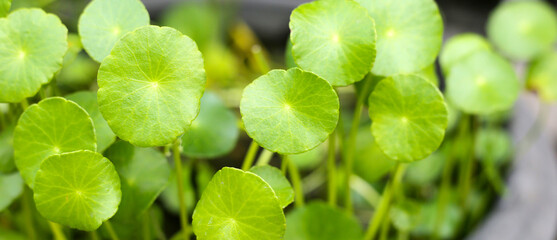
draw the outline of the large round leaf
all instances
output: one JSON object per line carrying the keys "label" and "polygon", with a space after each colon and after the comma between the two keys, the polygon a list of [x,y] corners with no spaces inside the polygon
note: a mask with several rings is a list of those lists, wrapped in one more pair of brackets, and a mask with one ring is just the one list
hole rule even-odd
{"label": "large round leaf", "polygon": [[58,17],[52,14],[48,14],[39,9],[23,9],[12,12],[7,18],[0,18],[0,102],[20,102],[25,98],[35,95],[40,89],[42,84],[49,82],[55,72],[61,68],[63,57],[68,47],[67,38],[67,30]]}
{"label": "large round leaf", "polygon": [[203,93],[205,84],[205,74],[201,54],[193,41],[176,30],[168,27],[146,26],[129,33],[122,38],[114,47],[110,55],[104,59],[99,69],[98,80],[99,87],[98,94],[99,109],[111,128],[120,138],[138,146],[162,146],[170,143],[183,133],[197,115],[199,110],[200,99]]}
{"label": "large round leaf", "polygon": [[554,9],[546,3],[542,1],[507,1],[497,7],[488,20],[487,27],[487,31],[489,38],[499,50],[500,50],[506,55],[512,58],[522,60],[529,60],[546,50],[551,49],[557,38],[557,16]]}
{"label": "large round leaf", "polygon": [[292,51],[296,64],[305,70],[311,71],[328,81],[334,86],[346,86],[362,79],[372,68],[376,53],[375,48],[376,35],[374,22],[362,7],[352,1],[328,1],[316,1],[301,5],[293,11],[290,19],[291,39],[293,44]]}
{"label": "large round leaf", "polygon": [[490,51],[491,47],[487,40],[481,36],[477,34],[471,33],[466,33],[454,36],[449,39],[443,48],[439,57],[440,63],[445,74],[447,74],[453,65],[461,61],[466,57],[469,56],[477,51]]}
{"label": "large round leaf", "polygon": [[441,47],[443,30],[443,24],[441,16],[437,7],[433,0],[355,0],[367,9],[371,17],[375,20],[377,32],[377,55],[375,64],[372,70],[375,75],[388,76],[400,73],[412,73],[424,68],[433,63]]}
{"label": "large round leaf", "polygon": [[66,98],[77,103],[88,112],[93,121],[95,129],[97,140],[97,151],[101,153],[113,143],[116,139],[116,135],[112,131],[105,120],[100,113],[98,108],[97,97],[96,93],[91,91],[81,91],[66,96]]}
{"label": "large round leaf", "polygon": [[94,0],[89,3],[80,17],[78,25],[79,34],[84,47],[87,52],[95,61],[100,62],[106,57],[119,39],[127,33],[139,27],[145,26],[149,24],[149,14],[140,0]]}
{"label": "large round leaf", "polygon": [[212,158],[224,155],[230,152],[235,146],[239,136],[238,121],[234,113],[226,107],[220,98],[212,92],[205,92],[201,100],[199,115],[197,117],[186,131],[182,138],[183,154],[190,157],[197,158]]}
{"label": "large round leaf", "polygon": [[249,171],[254,173],[260,177],[269,184],[277,196],[280,204],[282,208],[284,208],[294,201],[294,192],[292,187],[290,183],[282,172],[278,169],[269,165],[264,166],[258,166],[252,167]]}
{"label": "large round leaf", "polygon": [[15,172],[10,174],[6,174],[0,173],[0,197],[0,212],[1,212],[9,206],[14,200],[20,196],[23,191],[24,184],[22,179],[19,173]]}
{"label": "large round leaf", "polygon": [[287,215],[287,226],[284,240],[337,240],[341,239],[346,240],[359,240],[363,239],[363,233],[359,223],[355,217],[324,203],[318,202],[312,202],[300,208],[295,209]]}
{"label": "large round leaf", "polygon": [[92,231],[96,229],[106,220],[113,216],[116,212],[121,199],[120,180],[112,163],[100,154],[92,151],[85,150],[50,156],[42,162],[35,181],[34,197],[37,209],[45,218],[51,221],[74,228],[86,231]]}
{"label": "large round leaf", "polygon": [[506,60],[494,53],[487,51],[479,51],[453,65],[451,69],[446,81],[447,87],[446,94],[449,100],[458,108],[464,112],[475,114],[487,114],[505,110],[511,108],[518,96],[519,88],[519,83],[513,68]]}
{"label": "large round leaf", "polygon": [[80,150],[96,151],[96,141],[93,123],[87,112],[75,103],[59,97],[54,97],[43,100],[37,104],[31,105],[21,116],[14,132],[14,151],[15,163],[26,183],[33,189],[35,176],[41,162],[46,158],[55,154]]}
{"label": "large round leaf", "polygon": [[531,63],[528,73],[527,86],[531,89],[536,90],[543,101],[552,102],[557,101],[557,52],[551,52],[543,55]]}
{"label": "large round leaf", "polygon": [[329,83],[312,73],[293,68],[287,71],[281,70],[273,70],[255,80],[245,88],[240,105],[240,109],[245,129],[249,136],[266,149],[283,154],[295,154],[310,150],[322,143],[335,128],[339,117],[339,98]]}
{"label": "large round leaf", "polygon": [[426,79],[412,75],[397,75],[384,79],[379,82],[370,96],[369,101],[369,113],[372,120],[372,132],[378,145],[389,158],[399,161],[407,162],[424,159],[439,147],[444,137],[447,124],[447,109],[442,95],[438,88]]}
{"label": "large round leaf", "polygon": [[255,239],[261,240],[272,239],[282,239],[285,229],[285,218],[277,197],[269,185],[263,179],[252,173],[232,168],[225,167],[216,173],[204,192],[195,209],[193,215],[193,230],[199,240],[213,240],[227,239],[232,240]]}

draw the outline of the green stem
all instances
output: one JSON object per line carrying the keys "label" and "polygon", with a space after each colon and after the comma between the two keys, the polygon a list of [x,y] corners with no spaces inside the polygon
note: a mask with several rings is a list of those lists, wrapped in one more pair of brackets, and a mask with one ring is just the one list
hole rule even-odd
{"label": "green stem", "polygon": [[270,67],[267,59],[265,55],[261,46],[256,44],[252,46],[251,51],[253,55],[255,62],[256,65],[261,74],[265,74],[270,71]]}
{"label": "green stem", "polygon": [[182,177],[182,169],[183,171],[182,165],[180,153],[181,153],[180,147],[181,143],[181,139],[179,136],[175,141],[172,146],[173,155],[175,164],[176,172],[176,176],[178,191],[179,202],[180,212],[180,220],[183,233],[184,239],[189,239],[190,237],[189,225],[187,219],[187,212],[186,203],[184,197],[184,193]]}
{"label": "green stem", "polygon": [[328,203],[332,206],[336,206],[337,202],[337,190],[336,171],[335,144],[336,136],[336,132],[334,132],[329,136],[328,143],[328,155],[327,162],[328,184]]}
{"label": "green stem", "polygon": [[242,169],[242,170],[246,171],[250,169],[255,159],[255,156],[259,148],[259,145],[254,141],[252,141],[247,152],[243,162]]}
{"label": "green stem", "polygon": [[398,231],[397,234],[397,240],[407,240],[409,239],[409,235],[408,231]]}
{"label": "green stem", "polygon": [[24,98],[22,102],[21,101],[22,110],[24,111],[28,108],[29,104],[27,98]]}
{"label": "green stem", "polygon": [[282,158],[281,165],[281,170],[282,174],[286,176],[289,160],[289,158]]}
{"label": "green stem", "polygon": [[483,163],[484,171],[483,171],[487,178],[489,182],[493,187],[497,193],[497,194],[502,195],[505,193],[506,189],[504,182],[501,176],[497,170],[492,159],[484,159]]}
{"label": "green stem", "polygon": [[365,100],[366,94],[364,94],[368,92],[372,82],[371,79],[364,79],[365,83],[360,95],[357,96],[357,101],[354,109],[354,113],[351,126],[348,137],[348,141],[346,145],[347,149],[345,155],[345,172],[346,170],[345,179],[345,201],[346,211],[352,214],[353,206],[351,196],[350,179],[352,175],[355,150],[356,139],[360,121],[361,115],[363,108]]}
{"label": "green stem", "polygon": [[298,208],[299,207],[304,205],[304,196],[302,187],[301,178],[297,167],[293,162],[289,160],[289,156],[287,155],[283,155],[283,159],[286,159],[288,162],[289,169],[288,169],[294,190],[295,196],[295,204]]}
{"label": "green stem", "polygon": [[92,231],[91,230],[90,235],[92,240],[99,240],[99,237],[96,230]]}
{"label": "green stem", "polygon": [[[155,232],[155,234],[159,240],[166,240],[166,238],[161,228],[160,221],[155,221],[155,224],[153,224]],[[158,219],[155,217],[155,213],[152,207],[151,209],[150,207],[149,211],[149,215],[151,219]]]}
{"label": "green stem", "polygon": [[370,240],[375,239],[378,230],[381,224],[390,211],[390,207],[392,202],[393,194],[398,188],[402,179],[402,176],[404,172],[404,166],[401,165],[401,163],[397,163],[393,171],[394,173],[389,180],[385,188],[378,207],[372,217],[364,238],[366,240]]}
{"label": "green stem", "polygon": [[109,235],[112,240],[119,240],[119,239],[111,224],[109,220],[106,220],[103,225],[107,231]]}
{"label": "green stem", "polygon": [[148,210],[143,214],[142,221],[143,238],[144,240],[148,240],[151,239],[151,225],[149,217]]}
{"label": "green stem", "polygon": [[60,225],[56,223],[49,221],[48,222],[48,223],[53,234],[55,240],[66,240],[66,237],[65,237]]}
{"label": "green stem", "polygon": [[388,238],[388,234],[390,227],[390,217],[388,213],[387,215],[386,215],[381,227],[380,240],[387,240]]}
{"label": "green stem", "polygon": [[32,198],[31,191],[28,187],[24,187],[24,195],[22,199],[23,210],[24,214],[26,231],[28,236],[28,239],[33,240],[37,239],[36,238],[36,232],[34,227],[34,223],[31,208],[32,210]]}
{"label": "green stem", "polygon": [[356,174],[352,176],[351,180],[351,184],[352,190],[353,190],[360,195],[375,209],[378,207],[381,198],[380,195],[375,188],[363,179],[357,175]]}
{"label": "green stem", "polygon": [[40,88],[39,93],[39,95],[40,99],[44,99],[47,98],[44,86],[43,88]]}
{"label": "green stem", "polygon": [[472,183],[473,175],[475,167],[476,160],[475,159],[475,142],[477,127],[476,118],[471,115],[470,118],[470,123],[471,129],[469,142],[470,144],[470,148],[468,152],[469,156],[467,160],[462,162],[463,166],[461,168],[461,176],[459,184],[460,189],[460,203],[464,210],[466,210],[468,206],[468,195],[470,191]]}
{"label": "green stem", "polygon": [[259,166],[264,166],[269,164],[270,160],[271,160],[274,153],[264,148],[258,159],[256,165]]}

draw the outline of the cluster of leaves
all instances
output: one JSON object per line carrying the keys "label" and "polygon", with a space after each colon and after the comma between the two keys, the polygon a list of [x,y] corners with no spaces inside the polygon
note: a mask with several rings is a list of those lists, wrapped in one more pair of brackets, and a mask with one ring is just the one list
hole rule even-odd
{"label": "cluster of leaves", "polygon": [[[386,238],[395,233],[400,237],[453,238],[465,233],[483,214],[494,190],[504,193],[500,172],[512,155],[510,139],[502,127],[521,87],[508,58],[532,61],[526,85],[547,102],[557,99],[556,55],[551,49],[557,38],[557,17],[549,5],[532,1],[506,3],[497,8],[488,22],[489,41],[476,34],[462,34],[449,39],[438,59],[446,79],[445,96],[439,89],[434,65],[442,45],[443,24],[438,7],[432,0],[320,0],[298,6],[290,16],[291,33],[286,54],[288,70],[270,69],[263,51],[245,25],[235,26],[232,32],[238,50],[248,50],[246,56],[261,74],[242,90],[239,105],[242,123],[215,91],[230,84],[241,71],[235,67],[238,61],[218,37],[221,32],[220,13],[207,5],[186,5],[171,10],[162,21],[167,27],[150,25],[150,15],[139,0],[92,0],[77,21],[78,35],[70,33],[58,17],[37,8],[10,10],[10,0],[0,0],[0,103],[1,123],[0,142],[0,211],[22,208],[23,228],[31,239],[37,238],[33,222],[48,223],[55,239],[78,238],[86,231],[98,238],[96,231],[102,224],[111,239],[163,238],[161,210],[154,202],[159,198],[167,210],[180,215],[181,230],[174,237],[188,240],[192,232],[199,239],[364,239]],[[215,173],[205,160],[230,154],[240,135],[241,128],[252,140],[241,168],[225,167]],[[315,200],[305,203],[305,196],[326,180],[328,204]],[[346,107],[339,95],[348,85],[354,88],[354,108]],[[25,238],[0,223],[0,236]],[[80,77],[92,68],[97,74],[94,84]],[[269,165],[275,153],[281,156],[281,169]],[[366,232],[355,216],[371,218]],[[312,173],[302,180],[300,169]],[[171,149],[175,168],[168,164]],[[318,186],[312,185],[308,179],[318,179]],[[34,207],[41,217],[33,220]],[[255,157],[262,146],[262,151],[254,167]],[[182,156],[191,159],[182,166]],[[12,203],[21,196],[21,206]],[[284,212],[293,201],[294,209]],[[84,85],[88,91],[76,91]],[[373,215],[364,211],[373,207]],[[143,223],[143,231],[134,230]]]}

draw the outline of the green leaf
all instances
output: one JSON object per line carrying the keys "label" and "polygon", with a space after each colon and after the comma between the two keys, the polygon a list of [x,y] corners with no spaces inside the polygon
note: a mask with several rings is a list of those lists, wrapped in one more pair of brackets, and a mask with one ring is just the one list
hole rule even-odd
{"label": "green leaf", "polygon": [[465,58],[469,56],[478,51],[491,51],[491,46],[487,40],[483,37],[477,34],[473,33],[465,33],[456,35],[450,38],[444,46],[441,52],[439,57],[439,61],[444,73],[448,74],[453,65],[461,61]]}
{"label": "green leaf", "polygon": [[405,171],[405,180],[410,183],[416,186],[426,186],[434,182],[440,176],[445,162],[448,156],[439,151],[437,151],[432,154],[426,158],[420,161],[413,162],[408,165]]}
{"label": "green leaf", "polygon": [[326,157],[327,153],[327,146],[326,141],[315,148],[306,152],[301,153],[297,154],[289,155],[289,161],[293,162],[300,170],[304,170],[315,169],[319,164],[323,162]]}
{"label": "green leaf", "polygon": [[97,96],[95,92],[89,91],[81,91],[66,96],[66,98],[77,103],[78,104],[87,111],[91,118],[92,118],[95,129],[97,140],[97,151],[101,153],[113,143],[116,139],[116,135],[113,133],[105,119],[102,116],[99,111],[97,101]]}
{"label": "green leaf", "polygon": [[195,209],[193,215],[193,230],[198,239],[202,240],[206,239],[208,240],[227,239],[231,240],[250,239],[282,239],[285,229],[285,218],[277,197],[269,185],[265,181],[255,174],[237,169],[225,167],[216,173],[204,192]]}
{"label": "green leaf", "polygon": [[441,93],[436,86],[427,80],[414,75],[397,75],[384,79],[379,82],[370,96],[369,101],[369,113],[372,120],[372,132],[378,145],[388,157],[396,161],[409,162],[423,159],[437,149],[443,140],[448,121],[446,104]]}
{"label": "green leaf", "polygon": [[97,62],[102,62],[121,37],[137,28],[148,25],[150,20],[148,13],[141,1],[137,0],[92,0],[84,10],[79,19],[78,28],[79,34],[84,47],[88,54]]}
{"label": "green leaf", "polygon": [[140,147],[161,146],[171,143],[184,132],[198,114],[200,99],[203,93],[205,84],[205,76],[201,54],[193,41],[176,30],[168,27],[147,26],[139,28],[123,37],[114,47],[110,55],[104,59],[99,69],[98,80],[99,87],[98,94],[99,109],[113,131],[120,138]]}
{"label": "green leaf", "polygon": [[85,150],[50,156],[42,162],[35,181],[34,197],[37,209],[43,217],[51,221],[80,230],[91,231],[96,229],[106,220],[113,216],[116,212],[121,199],[120,180],[112,163],[100,154],[92,151]]}
{"label": "green leaf", "polygon": [[13,138],[14,126],[12,125],[3,129],[0,133],[0,173],[8,173],[12,172],[15,168],[14,157]]}
{"label": "green leaf", "polygon": [[393,224],[397,230],[407,232],[411,230],[416,227],[419,222],[421,206],[417,203],[407,200],[394,204],[391,208],[389,214],[391,220]]}
{"label": "green leaf", "polygon": [[5,17],[8,13],[10,9],[12,0],[0,0],[0,18],[3,17]]}
{"label": "green leaf", "polygon": [[497,165],[499,165],[509,160],[513,152],[512,146],[512,142],[511,138],[507,132],[501,129],[495,128],[486,128],[488,129],[483,129],[477,132],[475,144],[475,153],[477,158],[484,161],[491,161]]}
{"label": "green leaf", "polygon": [[368,127],[359,129],[356,138],[356,145],[354,157],[354,172],[370,183],[376,182],[389,173],[394,166],[396,162],[392,160],[384,154],[377,144],[372,135]]}
{"label": "green leaf", "polygon": [[363,239],[363,233],[359,223],[355,217],[322,202],[312,202],[304,206],[295,209],[287,215],[287,224],[286,233],[284,239],[287,240],[337,240],[341,239],[346,240],[359,240]]}
{"label": "green leaf", "polygon": [[553,102],[557,101],[557,66],[557,52],[554,51],[543,55],[536,59],[530,64],[528,72],[527,83],[528,88],[532,89],[537,91],[543,101],[549,102]]}
{"label": "green leaf", "polygon": [[96,151],[96,141],[93,123],[86,111],[73,102],[59,97],[53,97],[44,100],[27,108],[20,118],[14,132],[14,151],[15,163],[26,183],[33,189],[35,176],[41,162],[48,157],[55,154],[80,150]]}
{"label": "green leaf", "polygon": [[[180,209],[180,205],[178,187],[176,176],[176,169],[173,169],[170,175],[166,189],[161,193],[161,199],[167,209],[176,214],[179,214]],[[182,181],[184,201],[188,212],[191,212],[196,203],[196,193],[192,181],[192,171],[191,160],[185,164],[183,164],[182,171]]]}
{"label": "green leaf", "polygon": [[267,183],[269,184],[277,196],[280,204],[282,208],[284,208],[294,201],[294,192],[292,187],[290,183],[280,170],[276,168],[269,165],[259,166],[252,167],[249,171],[254,173],[263,179]]}
{"label": "green leaf", "polygon": [[157,150],[150,148],[140,148],[123,141],[118,141],[107,149],[105,156],[112,161],[121,179],[121,183],[122,199],[118,211],[114,217],[115,219],[132,222],[140,217],[153,203],[162,191],[166,188],[170,174],[170,168],[165,156]]}
{"label": "green leaf", "polygon": [[557,15],[552,7],[548,4],[542,1],[508,1],[499,5],[490,16],[487,23],[487,33],[489,38],[497,48],[505,55],[511,58],[519,60],[529,60],[543,52],[552,48],[557,39]]}
{"label": "green leaf", "polygon": [[293,11],[290,18],[291,40],[293,45],[292,52],[296,64],[305,70],[313,72],[329,82],[334,86],[345,86],[361,80],[369,72],[373,65],[376,53],[375,46],[376,41],[375,24],[363,8],[353,1],[321,0],[300,5]]}
{"label": "green leaf", "polygon": [[321,78],[309,72],[303,71],[297,68],[286,70],[273,70],[255,80],[244,89],[240,105],[242,118],[247,134],[251,137],[260,145],[269,150],[283,154],[294,154],[303,152],[313,149],[326,140],[329,134],[335,129],[339,116],[339,99],[330,84]]}
{"label": "green leaf", "polygon": [[205,92],[201,100],[201,105],[199,114],[186,131],[182,138],[183,154],[189,157],[196,158],[213,158],[225,155],[232,151],[235,146],[239,136],[239,130],[237,124],[238,120],[234,112],[227,108],[219,97],[215,94],[211,92]]}
{"label": "green leaf", "polygon": [[68,48],[67,39],[67,29],[56,15],[46,13],[40,9],[23,9],[12,12],[7,18],[0,18],[0,102],[19,102],[28,97],[35,95],[40,89],[42,84],[48,83],[53,76],[55,72],[61,68],[63,57]]}
{"label": "green leaf", "polygon": [[433,0],[355,0],[368,10],[369,14],[375,21],[377,32],[377,55],[375,64],[371,72],[376,75],[387,76],[403,73],[414,73],[432,64],[440,50],[442,42],[443,26],[443,22],[438,8]]}
{"label": "green leaf", "polygon": [[439,81],[436,70],[435,63],[434,63],[419,71],[414,73],[416,75],[430,81],[431,82],[436,86],[439,86]]}
{"label": "green leaf", "polygon": [[9,206],[14,200],[20,196],[23,191],[24,184],[22,179],[19,173],[15,172],[10,174],[6,174],[0,173],[0,197],[0,212],[1,212]]}
{"label": "green leaf", "polygon": [[446,80],[446,93],[447,97],[456,107],[464,112],[474,114],[487,114],[505,110],[511,108],[518,96],[519,88],[519,82],[512,66],[505,59],[494,53],[487,51],[479,51],[457,63],[452,67]]}

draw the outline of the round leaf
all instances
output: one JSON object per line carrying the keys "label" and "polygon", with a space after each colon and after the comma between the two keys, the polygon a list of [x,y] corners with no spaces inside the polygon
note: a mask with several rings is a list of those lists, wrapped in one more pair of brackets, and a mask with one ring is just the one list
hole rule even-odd
{"label": "round leaf", "polygon": [[346,86],[362,79],[372,68],[376,53],[375,48],[376,35],[374,22],[362,7],[352,1],[329,1],[316,1],[301,5],[293,11],[290,20],[291,38],[293,46],[292,51],[296,64],[305,70],[311,71],[328,81],[334,86]]}
{"label": "round leaf", "polygon": [[282,208],[284,208],[294,201],[294,192],[292,187],[290,183],[280,170],[274,167],[267,165],[264,166],[258,166],[252,167],[249,171],[254,173],[260,177],[269,184],[277,196],[280,204]]}
{"label": "round leaf", "polygon": [[354,157],[354,172],[370,183],[376,182],[390,172],[395,165],[395,161],[392,160],[384,154],[375,141],[369,128],[362,128],[357,132],[356,145]]}
{"label": "round leaf", "polygon": [[92,231],[96,229],[106,220],[113,216],[116,212],[121,199],[120,182],[118,175],[112,163],[100,154],[92,151],[84,150],[50,156],[42,162],[35,181],[34,198],[39,213],[47,219],[54,222],[74,228],[86,231]]}
{"label": "round leaf", "polygon": [[59,97],[54,97],[43,100],[37,104],[33,104],[22,114],[14,131],[14,151],[15,163],[27,185],[33,188],[35,176],[41,162],[46,158],[55,154],[80,150],[96,151],[96,141],[93,123],[87,112],[75,103]]}
{"label": "round leaf", "polygon": [[428,80],[412,75],[397,75],[384,79],[379,82],[370,96],[369,101],[369,113],[372,120],[372,132],[378,145],[388,157],[396,161],[408,162],[423,159],[437,149],[443,140],[448,121],[446,104],[440,91]]}
{"label": "round leaf", "polygon": [[67,37],[67,30],[58,17],[52,14],[48,14],[39,9],[22,9],[13,12],[6,18],[0,18],[0,102],[19,102],[26,98],[34,95],[38,92],[42,85],[50,81],[56,71],[61,68],[63,58],[65,53],[68,48]]}
{"label": "round leaf", "polygon": [[212,92],[205,92],[201,100],[201,105],[199,114],[186,131],[182,138],[183,154],[190,157],[197,158],[213,158],[224,155],[230,152],[235,146],[239,136],[238,121],[234,113],[226,107],[220,98]]}
{"label": "round leaf", "polygon": [[491,51],[491,47],[487,40],[481,36],[477,34],[471,33],[466,33],[454,36],[449,39],[443,48],[439,57],[440,64],[442,67],[444,73],[447,74],[453,65],[461,61],[468,56],[478,51]]}
{"label": "round leaf", "polygon": [[120,40],[114,47],[110,55],[104,59],[99,69],[98,80],[99,87],[98,94],[99,109],[111,128],[118,137],[135,145],[144,147],[165,145],[172,142],[183,133],[197,115],[199,110],[199,102],[204,90],[205,82],[205,76],[201,54],[193,41],[176,30],[168,27],[146,26],[129,33]]}
{"label": "round leaf", "polygon": [[204,192],[195,209],[193,215],[193,230],[197,237],[201,240],[205,239],[209,240],[226,239],[232,240],[249,239],[282,239],[285,229],[285,218],[277,197],[271,188],[263,179],[252,173],[225,167],[216,173]]}
{"label": "round leaf", "polygon": [[458,108],[464,112],[474,114],[487,114],[505,110],[511,108],[518,96],[519,88],[519,82],[513,68],[506,60],[494,53],[487,51],[479,51],[455,64],[451,69],[446,81],[447,87],[446,94],[449,100]]}
{"label": "round leaf", "polygon": [[289,240],[336,240],[340,239],[347,240],[359,240],[363,239],[363,235],[362,230],[358,221],[355,217],[324,203],[318,202],[313,202],[301,207],[295,209],[287,215],[287,226],[284,239]]}
{"label": "round leaf", "polygon": [[0,212],[1,212],[9,206],[14,200],[20,196],[23,191],[24,184],[22,179],[19,173],[15,172],[16,173],[6,174],[0,173],[0,197]]}
{"label": "round leaf", "polygon": [[310,150],[322,143],[335,128],[339,117],[339,98],[329,83],[312,73],[293,68],[287,71],[281,70],[273,70],[255,80],[245,88],[240,105],[240,109],[247,134],[251,137],[260,145],[269,150],[283,154],[295,154]]}
{"label": "round leaf", "polygon": [[371,17],[375,20],[377,32],[377,55],[375,64],[372,71],[375,75],[388,76],[401,73],[413,73],[425,68],[433,63],[441,47],[443,30],[443,22],[438,8],[433,0],[355,0],[367,9]]}
{"label": "round leaf", "polygon": [[149,14],[140,0],[93,0],[87,6],[79,19],[78,28],[79,34],[84,47],[87,52],[95,61],[100,62],[106,57],[119,39],[127,33],[139,27],[145,26],[149,24]]}
{"label": "round leaf", "polygon": [[499,50],[506,55],[514,59],[525,60],[529,60],[546,50],[551,49],[557,38],[557,16],[554,10],[546,3],[542,1],[507,1],[496,8],[489,18],[487,24],[487,31],[489,38]]}
{"label": "round leaf", "polygon": [[91,118],[92,118],[95,129],[97,140],[97,151],[101,153],[113,143],[116,139],[116,135],[112,131],[108,125],[106,121],[99,112],[97,100],[97,96],[95,92],[87,91],[80,91],[66,96],[66,98],[77,103],[78,104],[87,111]]}
{"label": "round leaf", "polygon": [[552,102],[557,101],[557,52],[552,52],[544,55],[532,62],[529,68],[528,74],[527,85],[530,89],[533,89],[537,91],[543,101]]}

